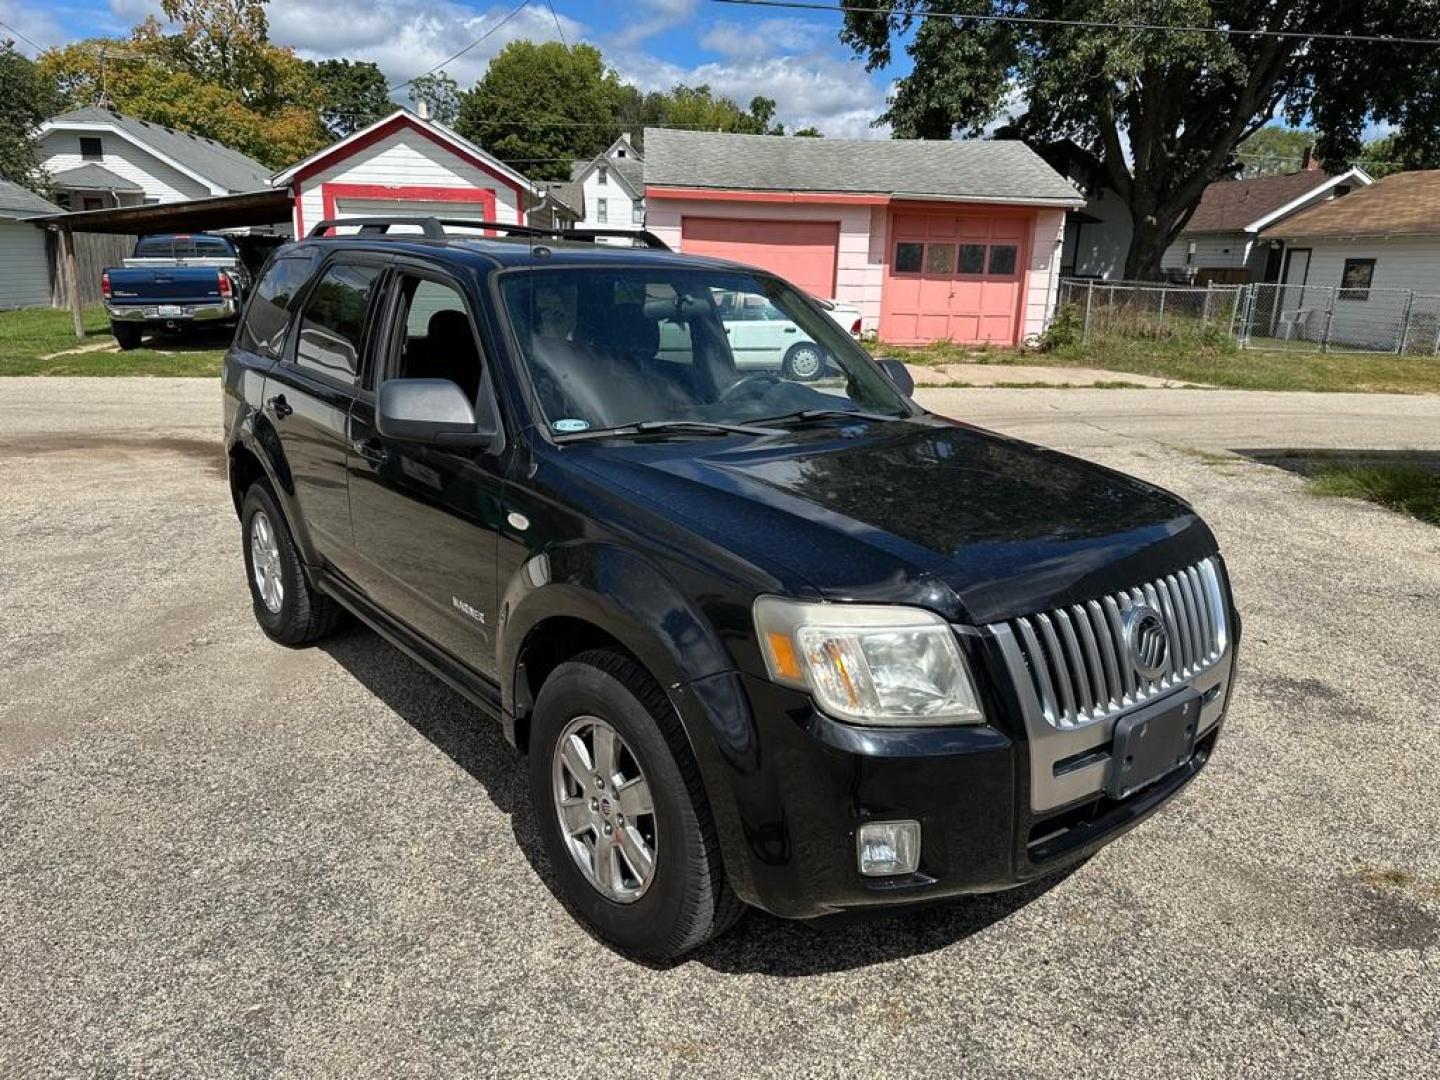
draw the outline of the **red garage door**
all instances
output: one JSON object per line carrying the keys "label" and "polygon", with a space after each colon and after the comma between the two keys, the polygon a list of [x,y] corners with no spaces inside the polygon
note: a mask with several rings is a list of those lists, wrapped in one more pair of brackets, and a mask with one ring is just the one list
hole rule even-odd
{"label": "red garage door", "polygon": [[783,221],[695,217],[684,216],[681,225],[681,250],[686,253],[713,256],[760,267],[778,275],[816,296],[830,298],[834,297],[839,229],[839,222]]}
{"label": "red garage door", "polygon": [[924,343],[940,340],[1013,344],[1018,341],[1023,269],[1027,262],[1026,237],[1033,225],[1033,214],[1000,213],[975,209],[968,212],[895,212],[891,219],[880,331],[881,339],[896,343]]}

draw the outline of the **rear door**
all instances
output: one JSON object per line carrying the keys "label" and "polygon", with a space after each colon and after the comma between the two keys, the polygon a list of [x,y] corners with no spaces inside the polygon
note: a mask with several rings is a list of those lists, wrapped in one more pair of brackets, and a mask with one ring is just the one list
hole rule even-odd
{"label": "rear door", "polygon": [[350,438],[349,417],[359,389],[361,362],[373,333],[373,311],[388,258],[360,252],[337,254],[324,265],[302,298],[285,348],[284,361],[272,370],[265,389],[263,409],[279,436],[301,522],[316,553],[332,568],[353,577],[355,559],[346,474]]}
{"label": "rear door", "polygon": [[[496,557],[507,455],[477,448],[449,448],[387,439],[377,431],[374,393],[367,393],[354,401],[349,486],[351,513],[363,587],[384,610],[462,662],[492,680],[496,674],[495,639],[497,588]],[[494,408],[493,384],[471,301],[459,281],[434,268],[400,259],[387,289],[384,330],[375,349],[371,390],[389,378],[446,378],[460,385],[481,412]]]}

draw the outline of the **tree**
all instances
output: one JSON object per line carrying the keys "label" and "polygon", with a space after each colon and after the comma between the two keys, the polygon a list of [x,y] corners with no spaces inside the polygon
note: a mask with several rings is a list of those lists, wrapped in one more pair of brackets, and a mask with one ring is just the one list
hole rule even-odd
{"label": "tree", "polygon": [[605,65],[599,51],[586,43],[569,46],[553,41],[538,43],[523,40],[509,43],[492,61],[484,76],[473,89],[461,95],[456,131],[519,170],[537,179],[569,179],[571,161],[589,158],[603,150],[613,138],[618,79]]}
{"label": "tree", "polygon": [[[1124,273],[1127,278],[1158,278],[1162,253],[1186,225],[1207,183],[1239,169],[1236,148],[1281,112],[1291,124],[1312,123],[1321,162],[1333,168],[1360,154],[1362,133],[1371,120],[1389,121],[1402,131],[1395,153],[1419,155],[1440,130],[1440,50],[1427,46],[1163,29],[1107,29],[1073,25],[1074,20],[1190,27],[1264,28],[1309,34],[1370,35],[1432,39],[1440,36],[1440,7],[1399,0],[1341,4],[1328,0],[1149,0],[905,0],[886,10],[848,9],[841,35],[875,70],[891,62],[893,38],[906,39],[914,70],[900,79],[884,116],[899,137],[950,138],[957,132],[978,137],[1019,91],[1027,110],[1005,133],[1041,145],[1067,139],[1095,158],[1101,177],[1129,206],[1134,231]],[[1031,23],[966,20],[964,12],[1017,15],[1058,21]]]}
{"label": "tree", "polygon": [[41,73],[57,90],[65,106],[74,107],[103,103],[133,116],[218,141],[276,169],[309,155],[331,139],[319,115],[325,96],[309,64],[269,42],[263,4],[257,0],[166,0],[162,8],[180,27],[173,35],[153,17],[137,26],[128,40],[92,39],[45,51],[37,61]]}
{"label": "tree", "polygon": [[461,100],[459,87],[455,80],[444,71],[419,76],[411,81],[409,95],[411,102],[418,106],[422,101],[427,106],[430,118],[448,126],[453,126],[458,118]]}
{"label": "tree", "polygon": [[332,134],[343,137],[376,121],[394,111],[394,105],[389,98],[387,81],[378,66],[372,62],[341,59],[328,59],[307,65],[322,94],[321,120]]}
{"label": "tree", "polygon": [[714,94],[708,84],[692,87],[680,83],[667,94],[658,95],[662,119],[659,125],[699,130],[760,134],[783,134],[783,125],[770,126],[777,104],[771,99],[758,96],[752,99],[747,112],[731,99]]}
{"label": "tree", "polygon": [[1262,127],[1237,147],[1236,154],[1242,165],[1242,176],[1253,177],[1287,174],[1302,168],[1305,151],[1313,146],[1317,137],[1314,131],[1302,128],[1293,128],[1275,124]]}
{"label": "tree", "polygon": [[795,137],[802,137],[823,138],[823,133],[817,128],[813,126],[809,126],[796,130],[791,134]]}
{"label": "tree", "polygon": [[48,191],[48,179],[37,160],[32,133],[37,125],[56,111],[57,97],[50,83],[44,79],[34,63],[15,49],[12,42],[0,42],[0,176],[42,194]]}

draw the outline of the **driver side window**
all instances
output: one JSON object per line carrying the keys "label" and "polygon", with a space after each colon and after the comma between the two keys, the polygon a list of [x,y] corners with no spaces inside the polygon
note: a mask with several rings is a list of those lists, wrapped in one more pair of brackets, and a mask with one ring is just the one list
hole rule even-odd
{"label": "driver side window", "polygon": [[399,309],[397,313],[395,337],[385,370],[387,378],[446,379],[458,384],[472,402],[477,398],[481,378],[482,360],[473,326],[463,298],[454,287],[435,280],[402,273],[397,282]]}

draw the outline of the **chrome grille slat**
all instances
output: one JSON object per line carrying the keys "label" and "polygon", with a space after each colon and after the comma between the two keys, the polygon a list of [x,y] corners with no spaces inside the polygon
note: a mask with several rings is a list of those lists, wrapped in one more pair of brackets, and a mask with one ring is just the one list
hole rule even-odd
{"label": "chrome grille slat", "polygon": [[[1086,602],[1012,619],[1006,624],[1018,642],[1025,669],[1011,674],[1029,680],[1048,724],[1057,728],[1074,728],[1098,721],[1176,688],[1220,661],[1228,646],[1227,621],[1217,559],[1210,558],[1146,582]],[[1167,646],[1166,668],[1157,679],[1144,678],[1135,667],[1125,636],[1125,613],[1138,604],[1151,607],[1164,617]]]}

